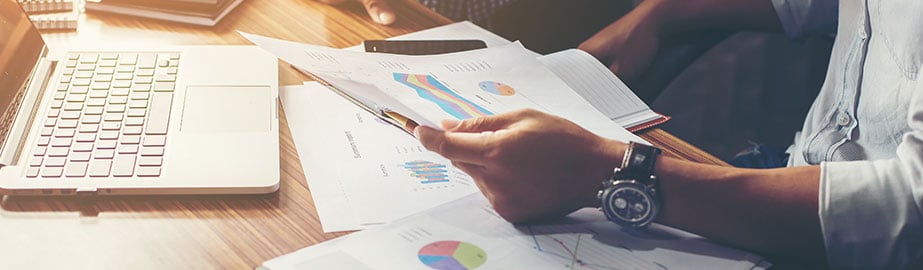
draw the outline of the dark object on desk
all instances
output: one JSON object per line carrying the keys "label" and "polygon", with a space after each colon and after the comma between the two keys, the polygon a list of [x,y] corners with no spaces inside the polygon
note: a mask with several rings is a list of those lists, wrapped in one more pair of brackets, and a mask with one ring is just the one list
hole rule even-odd
{"label": "dark object on desk", "polygon": [[172,21],[207,26],[214,26],[225,16],[240,4],[244,0],[88,0],[85,5],[86,10],[91,12],[96,11],[114,13],[148,18]]}
{"label": "dark object on desk", "polygon": [[480,40],[368,40],[363,42],[366,52],[371,52],[388,53],[410,55],[425,55],[440,54],[487,48],[485,42]]}

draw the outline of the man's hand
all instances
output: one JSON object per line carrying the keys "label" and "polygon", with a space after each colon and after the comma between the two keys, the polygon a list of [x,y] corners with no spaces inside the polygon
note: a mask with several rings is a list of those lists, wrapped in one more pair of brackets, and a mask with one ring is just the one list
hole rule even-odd
{"label": "man's hand", "polygon": [[315,0],[320,2],[333,5],[342,3],[348,1],[356,1],[362,3],[365,7],[370,17],[377,23],[384,25],[389,25],[395,22],[396,18],[395,14],[388,2],[388,0]]}
{"label": "man's hand", "polygon": [[612,72],[616,74],[623,80],[630,83],[639,78],[649,67],[661,44],[660,35],[661,27],[659,19],[651,4],[646,5],[643,3],[620,19],[605,28],[587,40],[580,44],[579,49],[586,51],[604,63],[608,64]]}
{"label": "man's hand", "polygon": [[427,149],[434,151],[451,160],[455,166],[469,174],[500,215],[509,221],[515,223],[560,217],[583,207],[598,205],[595,195],[602,181],[608,177],[614,167],[618,165],[625,148],[625,144],[600,137],[565,119],[533,110],[521,110],[494,116],[475,118],[462,121],[445,120],[442,124],[445,131],[420,126],[414,133]]}

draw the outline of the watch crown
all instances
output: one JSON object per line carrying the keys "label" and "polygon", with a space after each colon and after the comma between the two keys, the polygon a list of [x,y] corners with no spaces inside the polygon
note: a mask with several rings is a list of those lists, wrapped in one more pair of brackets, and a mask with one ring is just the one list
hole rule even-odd
{"label": "watch crown", "polygon": [[602,199],[603,197],[604,192],[603,190],[599,190],[597,193],[597,197],[598,199]]}

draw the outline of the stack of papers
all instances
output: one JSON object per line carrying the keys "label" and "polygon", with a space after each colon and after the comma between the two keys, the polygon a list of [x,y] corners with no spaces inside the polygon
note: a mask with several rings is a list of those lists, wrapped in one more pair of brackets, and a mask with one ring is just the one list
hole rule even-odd
{"label": "stack of papers", "polygon": [[[470,36],[479,33],[470,22],[445,26],[448,32],[465,34],[453,38],[486,40],[488,49],[432,56],[412,56],[373,54],[308,45],[243,33],[252,42],[324,82],[282,88],[281,99],[325,231],[367,229],[265,262],[263,267],[273,269],[472,269],[476,268],[497,269],[654,269],[687,268],[762,269],[770,265],[759,256],[712,243],[700,237],[656,224],[647,231],[626,230],[610,222],[597,210],[583,209],[557,222],[514,227],[498,216],[467,175],[452,167],[449,161],[424,149],[414,138],[393,126],[406,127],[405,122],[395,121],[394,113],[422,125],[438,128],[439,121],[492,115],[522,108],[531,108],[562,116],[603,137],[624,141],[645,142],[625,129],[650,126],[668,119],[652,111],[605,67],[583,51],[571,50],[540,57],[516,43],[505,42],[494,35]],[[437,35],[439,30],[428,30],[424,39]]]}

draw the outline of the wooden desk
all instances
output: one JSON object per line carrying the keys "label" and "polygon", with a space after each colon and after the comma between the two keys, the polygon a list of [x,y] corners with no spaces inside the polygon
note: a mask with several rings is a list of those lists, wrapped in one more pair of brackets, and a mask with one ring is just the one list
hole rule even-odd
{"label": "wooden desk", "polygon": [[[122,269],[250,269],[271,258],[342,235],[323,233],[284,115],[281,130],[281,189],[274,194],[251,196],[155,196],[84,198],[62,197],[5,197],[0,205],[0,269],[101,268]],[[384,38],[449,23],[446,19],[416,4],[398,5],[399,22],[390,28],[371,23],[361,6],[353,5],[340,9],[306,0],[252,0],[246,2],[214,28],[201,27],[114,15],[89,14],[81,24],[78,32],[48,33],[44,35],[52,49],[61,49],[67,46],[134,45],[247,44],[234,30],[239,30],[302,42],[340,47],[355,45],[366,39]],[[643,137],[663,147],[672,155],[703,162],[716,163],[720,161],[660,130],[644,132]],[[280,62],[280,85],[299,84],[308,78]]]}

